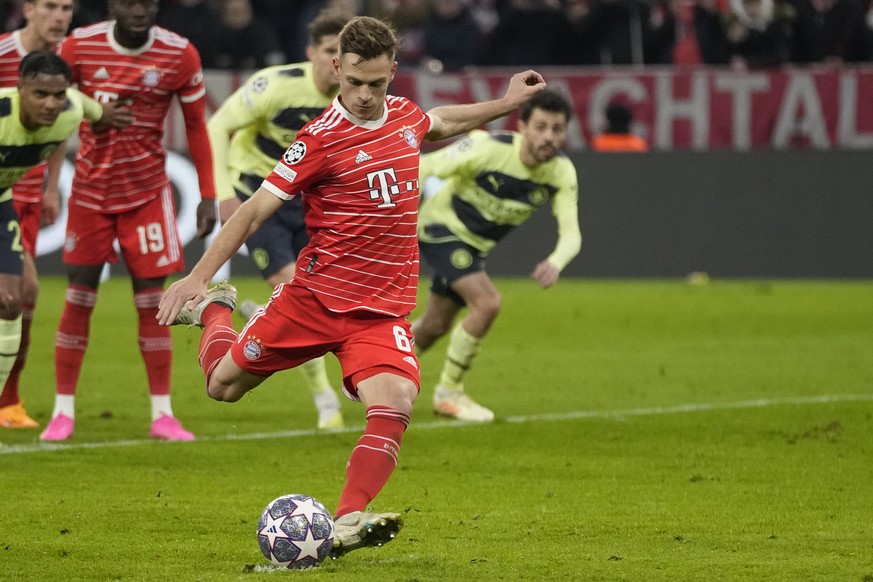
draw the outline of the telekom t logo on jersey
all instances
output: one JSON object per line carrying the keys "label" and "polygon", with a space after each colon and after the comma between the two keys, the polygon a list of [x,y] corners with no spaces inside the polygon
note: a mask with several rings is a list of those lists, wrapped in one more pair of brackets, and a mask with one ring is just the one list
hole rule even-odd
{"label": "telekom t logo on jersey", "polygon": [[106,104],[116,100],[121,96],[117,93],[108,91],[96,90],[94,93],[94,99],[102,104]]}
{"label": "telekom t logo on jersey", "polygon": [[378,170],[367,174],[368,187],[370,187],[369,195],[371,200],[376,200],[381,199],[381,203],[376,207],[381,208],[387,208],[394,207],[396,204],[391,200],[392,196],[397,196],[400,192],[400,188],[397,182],[395,172],[393,168]]}
{"label": "telekom t logo on jersey", "polygon": [[392,197],[398,196],[403,188],[408,192],[415,190],[418,186],[418,180],[406,181],[402,184],[398,183],[394,168],[388,168],[371,172],[366,175],[369,188],[370,200],[382,200],[376,208],[388,208],[396,206],[396,203],[392,201]]}

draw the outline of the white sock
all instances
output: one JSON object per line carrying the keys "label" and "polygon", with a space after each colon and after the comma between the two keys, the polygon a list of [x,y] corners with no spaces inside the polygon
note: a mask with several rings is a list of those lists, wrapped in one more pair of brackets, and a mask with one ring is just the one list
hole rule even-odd
{"label": "white sock", "polygon": [[451,335],[439,381],[440,385],[450,390],[463,391],[464,385],[464,378],[471,367],[480,349],[481,339],[473,336],[465,330],[461,322],[456,326]]}
{"label": "white sock", "polygon": [[59,414],[63,414],[71,419],[75,418],[74,406],[75,400],[75,395],[69,395],[57,394],[56,396],[54,409],[52,414],[52,418],[56,418]]}
{"label": "white sock", "polygon": [[163,415],[173,417],[173,412],[171,404],[171,399],[169,394],[165,395],[151,395],[152,415],[152,421],[158,420]]}
{"label": "white sock", "polygon": [[325,356],[306,361],[298,367],[308,389],[314,395],[327,391],[333,392],[327,374]]}
{"label": "white sock", "polygon": [[319,412],[332,413],[334,414],[340,410],[341,406],[340,402],[335,392],[330,387],[329,389],[319,392],[313,393],[314,402]]}
{"label": "white sock", "polygon": [[445,386],[441,385],[437,385],[434,390],[434,397],[439,400],[452,399],[456,398],[460,394],[464,392],[463,385],[459,388],[449,388]]}
{"label": "white sock", "polygon": [[0,319],[0,383],[5,384],[10,372],[14,365],[19,350],[22,330],[22,316],[19,315],[13,320]]}

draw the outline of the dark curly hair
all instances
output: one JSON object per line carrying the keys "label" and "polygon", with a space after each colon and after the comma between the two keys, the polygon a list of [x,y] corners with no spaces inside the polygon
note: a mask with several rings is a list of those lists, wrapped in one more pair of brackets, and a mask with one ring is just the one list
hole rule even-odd
{"label": "dark curly hair", "polygon": [[23,79],[26,78],[35,78],[38,74],[55,75],[62,75],[69,82],[72,75],[70,67],[62,58],[52,51],[35,51],[26,55],[22,60],[19,66],[19,77]]}
{"label": "dark curly hair", "polygon": [[571,119],[573,111],[569,101],[561,94],[555,91],[546,89],[535,94],[525,103],[521,106],[519,116],[522,121],[527,122],[532,114],[533,110],[538,108],[551,112],[564,113],[567,119]]}

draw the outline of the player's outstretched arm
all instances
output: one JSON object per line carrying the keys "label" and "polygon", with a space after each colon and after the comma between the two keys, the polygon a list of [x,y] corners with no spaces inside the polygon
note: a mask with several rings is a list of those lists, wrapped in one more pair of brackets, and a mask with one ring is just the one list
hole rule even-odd
{"label": "player's outstretched arm", "polygon": [[160,325],[170,325],[184,306],[192,311],[205,297],[208,284],[219,268],[237,252],[249,235],[256,231],[265,220],[279,209],[283,201],[267,190],[261,187],[243,204],[220,231],[213,242],[192,270],[190,274],[171,285],[163,294],[156,317]]}
{"label": "player's outstretched arm", "polygon": [[472,104],[440,106],[432,109],[428,112],[433,119],[433,126],[427,136],[428,140],[439,140],[462,134],[508,114],[515,110],[528,100],[533,95],[546,88],[546,83],[542,76],[535,71],[529,70],[524,72],[516,74],[511,78],[505,95],[500,99]]}

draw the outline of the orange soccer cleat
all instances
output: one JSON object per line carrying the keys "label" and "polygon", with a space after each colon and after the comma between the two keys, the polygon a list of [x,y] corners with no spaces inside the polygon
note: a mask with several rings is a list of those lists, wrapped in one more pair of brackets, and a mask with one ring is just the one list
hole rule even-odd
{"label": "orange soccer cleat", "polygon": [[0,407],[0,427],[5,428],[38,428],[40,424],[28,416],[21,400],[16,403],[8,406]]}

